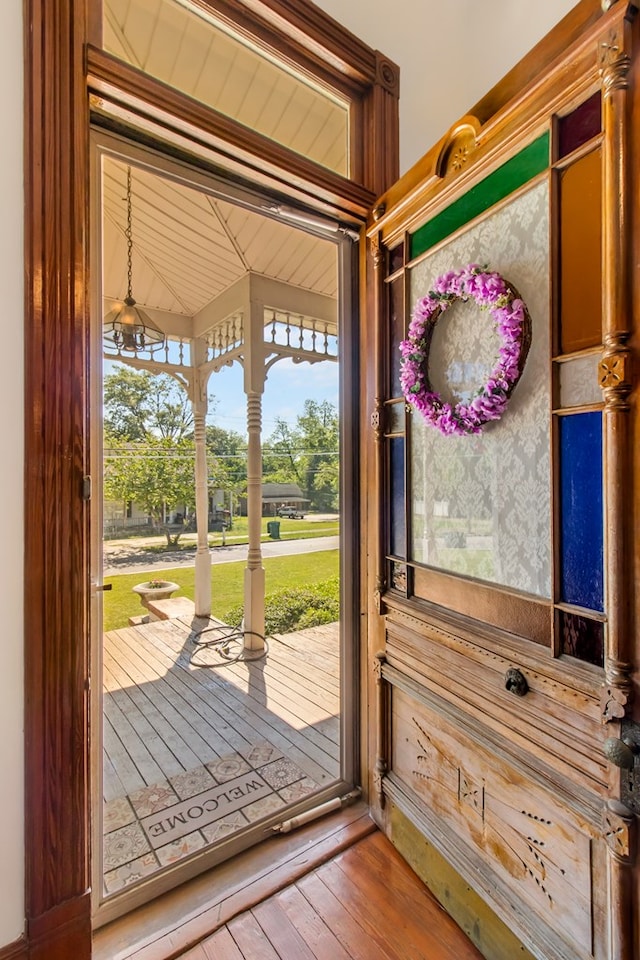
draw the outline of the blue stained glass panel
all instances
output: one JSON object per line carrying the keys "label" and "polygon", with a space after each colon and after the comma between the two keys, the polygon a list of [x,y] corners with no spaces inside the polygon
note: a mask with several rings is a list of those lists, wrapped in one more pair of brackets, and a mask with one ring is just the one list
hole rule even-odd
{"label": "blue stained glass panel", "polygon": [[395,438],[388,441],[390,445],[390,489],[391,511],[390,534],[390,553],[394,556],[406,558],[406,520],[405,497],[405,471],[404,438]]}
{"label": "blue stained glass panel", "polygon": [[561,591],[562,601],[602,612],[604,605],[603,560],[603,485],[602,458],[602,421],[600,411],[561,417],[559,422],[560,456]]}

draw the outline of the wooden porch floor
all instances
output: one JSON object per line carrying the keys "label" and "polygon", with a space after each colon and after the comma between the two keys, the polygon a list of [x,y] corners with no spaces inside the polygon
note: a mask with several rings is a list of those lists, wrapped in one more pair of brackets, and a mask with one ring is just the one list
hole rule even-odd
{"label": "wooden porch floor", "polygon": [[[228,662],[202,651],[197,658],[217,665],[198,668],[190,663],[195,634],[205,623],[188,618],[154,622],[107,633],[104,638],[103,665],[104,693],[104,867],[106,892],[113,892],[274,811],[276,807],[300,798],[339,778],[339,629],[337,623],[269,639],[268,657],[252,662]],[[197,800],[217,788],[216,805],[225,784],[236,798],[245,777],[257,772],[263,785],[257,802],[232,805],[227,814],[179,833],[167,831],[165,844],[152,839],[167,830],[166,819],[158,826],[151,819],[164,813],[179,814],[184,803],[193,808]]]}

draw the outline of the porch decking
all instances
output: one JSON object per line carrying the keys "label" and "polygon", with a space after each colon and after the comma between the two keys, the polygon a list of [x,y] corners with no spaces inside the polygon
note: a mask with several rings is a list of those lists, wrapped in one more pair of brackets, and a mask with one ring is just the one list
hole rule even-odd
{"label": "porch decking", "polygon": [[[183,618],[154,622],[107,633],[104,638],[103,667],[104,695],[104,866],[106,891],[112,892],[186,855],[335,780],[339,775],[339,629],[337,623],[270,638],[268,657],[252,662],[225,662],[220,666],[196,667],[188,661],[194,649],[194,636],[207,622]],[[196,804],[216,789],[218,802],[224,786],[226,803],[236,800],[222,817],[222,801],[214,819],[170,832],[166,815],[184,814],[184,805]],[[263,783],[256,802],[239,801],[243,777],[256,775]],[[165,815],[162,827],[151,821]],[[156,843],[153,836],[166,832]],[[219,665],[220,657],[208,658]]]}

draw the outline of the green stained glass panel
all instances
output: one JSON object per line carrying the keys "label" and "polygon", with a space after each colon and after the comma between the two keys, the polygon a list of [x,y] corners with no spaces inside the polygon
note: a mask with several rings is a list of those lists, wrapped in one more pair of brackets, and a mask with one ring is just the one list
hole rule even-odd
{"label": "green stained glass panel", "polygon": [[410,238],[410,255],[412,259],[429,249],[529,181],[549,166],[549,132],[545,133],[501,166],[452,204],[417,230]]}

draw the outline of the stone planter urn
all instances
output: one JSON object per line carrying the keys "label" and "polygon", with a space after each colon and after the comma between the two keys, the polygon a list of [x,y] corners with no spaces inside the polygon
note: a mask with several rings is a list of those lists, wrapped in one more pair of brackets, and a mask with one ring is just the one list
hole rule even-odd
{"label": "stone planter urn", "polygon": [[179,585],[171,581],[152,579],[132,587],[132,590],[139,595],[142,605],[148,609],[149,602],[152,601],[170,598],[172,594],[179,589]]}

